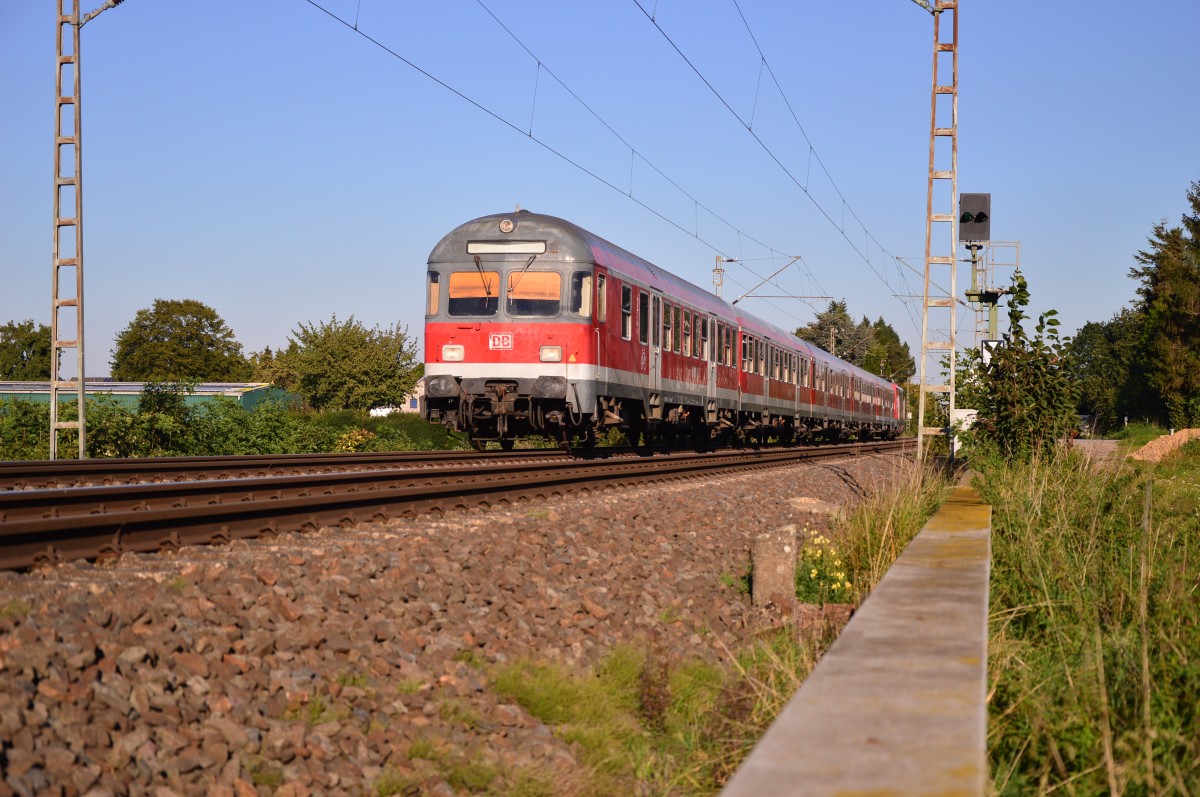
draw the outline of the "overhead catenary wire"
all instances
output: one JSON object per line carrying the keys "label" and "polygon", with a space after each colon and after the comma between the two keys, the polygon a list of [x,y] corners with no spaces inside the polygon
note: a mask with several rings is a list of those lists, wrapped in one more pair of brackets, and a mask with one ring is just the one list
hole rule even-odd
{"label": "overhead catenary wire", "polygon": [[[492,118],[539,145],[544,149],[598,182],[623,195],[661,220],[690,236],[716,253],[727,256],[721,247],[701,236],[698,230],[690,230],[640,199],[533,134],[532,115],[529,129],[523,129],[519,124],[507,119],[435,75],[358,27],[356,23],[348,22],[316,0],[304,0],[310,5],[379,49]],[[537,64],[538,75],[544,72],[562,86],[576,101],[599,121],[640,160],[648,166],[700,208],[743,238],[757,244],[770,252],[785,256],[783,252],[766,244],[737,227],[693,196],[642,155],[559,78],[481,2],[477,3],[514,39]],[[774,309],[802,323],[802,319],[772,303],[766,302]],[[763,277],[740,260],[735,261],[757,278]],[[816,279],[806,267],[807,273],[815,283]]]}
{"label": "overhead catenary wire", "polygon": [[[880,252],[897,265],[897,272],[907,288],[911,289],[899,266],[906,268],[923,277],[922,273],[888,251],[868,229],[850,205],[820,157],[800,122],[736,0],[732,0],[760,57],[760,63],[764,65],[807,144],[809,152],[808,165],[810,171],[814,157],[841,200],[843,217],[841,222],[835,221],[829,210],[822,206],[809,189],[810,172],[802,183],[764,140],[753,129],[752,125],[742,117],[659,23],[656,16],[647,11],[640,0],[632,1],[672,48],[716,98],[745,129],[795,186],[805,194],[813,205],[842,236],[858,256],[896,296],[896,290],[888,279],[871,261],[869,255],[869,242],[874,241]],[[868,252],[863,252],[845,230],[844,214],[847,209],[866,234],[867,240],[863,243]],[[906,301],[905,307],[915,328],[916,323]],[[949,294],[942,286],[930,283]],[[955,301],[961,305],[965,303],[955,297]]]}
{"label": "overhead catenary wire", "polygon": [[[783,254],[780,250],[768,245],[743,231],[697,198],[645,157],[642,153],[586,102],[536,55],[528,45],[481,0],[475,1],[511,39],[531,58],[537,63],[539,76],[543,70],[553,79],[583,108],[617,139],[631,153],[630,187],[626,195],[633,199],[633,184],[634,170],[637,160],[642,162],[694,204],[697,216],[693,236],[723,256],[728,255],[712,244],[700,238],[698,212],[702,209],[730,229],[736,232],[740,241],[743,237],[772,252]],[[804,262],[805,272],[822,291],[816,277]],[[756,277],[762,277],[745,265],[740,257],[730,261],[739,263]],[[536,100],[536,87],[535,83],[535,104]],[[777,306],[771,305],[782,312]]]}

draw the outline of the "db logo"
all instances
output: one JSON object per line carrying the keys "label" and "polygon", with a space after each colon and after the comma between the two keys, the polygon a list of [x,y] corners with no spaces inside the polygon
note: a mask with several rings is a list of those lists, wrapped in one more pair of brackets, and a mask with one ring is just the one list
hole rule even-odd
{"label": "db logo", "polygon": [[513,347],[513,337],[511,333],[489,333],[489,350],[511,350]]}

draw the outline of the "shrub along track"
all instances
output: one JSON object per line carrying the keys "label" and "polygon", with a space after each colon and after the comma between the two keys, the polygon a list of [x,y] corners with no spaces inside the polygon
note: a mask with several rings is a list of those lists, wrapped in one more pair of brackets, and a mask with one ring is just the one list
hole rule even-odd
{"label": "shrub along track", "polygon": [[[892,451],[910,444],[906,440],[804,449],[759,450],[593,460],[569,459],[532,451],[534,462],[513,462],[511,452],[482,463],[477,455],[468,456],[466,465],[436,465],[433,457],[421,457],[419,466],[237,478],[161,483],[25,490],[0,493],[0,569],[22,569],[43,563],[173,549],[192,544],[215,544],[290,531],[315,530],[325,526],[545,497],[606,486],[640,484],[791,464],[799,460]],[[226,462],[228,472],[248,472],[252,467],[276,473],[281,469],[264,460],[242,470]]]}

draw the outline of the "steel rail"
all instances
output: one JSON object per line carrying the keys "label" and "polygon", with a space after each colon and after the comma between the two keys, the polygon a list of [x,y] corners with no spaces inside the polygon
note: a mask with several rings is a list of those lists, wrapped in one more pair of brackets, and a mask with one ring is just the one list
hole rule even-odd
{"label": "steel rail", "polygon": [[[912,441],[897,441],[822,448],[727,452],[670,457],[548,463],[532,468],[512,463],[485,472],[473,467],[454,474],[390,471],[360,472],[308,477],[309,488],[298,487],[294,477],[192,483],[210,491],[208,501],[195,491],[188,506],[174,494],[164,502],[100,511],[98,504],[84,501],[44,517],[30,517],[28,506],[20,519],[0,521],[0,569],[24,569],[40,563],[170,549],[192,544],[219,543],[283,532],[464,507],[485,506],[613,485],[646,483],[755,468],[775,467],[811,458],[847,456],[902,449]],[[15,495],[44,496],[49,507],[73,494],[109,497],[112,491],[126,488],[101,487],[26,491]],[[148,494],[164,493],[187,485],[137,485]]]}
{"label": "steel rail", "polygon": [[188,457],[117,458],[78,460],[0,461],[0,491],[49,487],[67,487],[89,482],[111,484],[206,478],[236,478],[312,472],[320,470],[377,468],[497,459],[515,460],[543,458],[564,459],[567,453],[554,449],[531,449],[527,450],[486,452],[462,451],[388,452],[364,454],[336,453]]}

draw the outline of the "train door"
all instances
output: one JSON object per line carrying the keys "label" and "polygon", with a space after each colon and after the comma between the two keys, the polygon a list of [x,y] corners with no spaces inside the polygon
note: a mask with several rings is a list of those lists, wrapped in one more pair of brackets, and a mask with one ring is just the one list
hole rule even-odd
{"label": "train door", "polygon": [[607,270],[600,265],[596,265],[595,286],[595,304],[594,331],[596,346],[596,379],[601,380],[602,369],[609,367],[607,332],[608,277]]}
{"label": "train door", "polygon": [[717,366],[720,343],[718,336],[719,325],[715,317],[711,316],[702,320],[701,332],[702,338],[702,354],[707,364],[707,407],[710,423],[715,423],[717,416]]}
{"label": "train door", "polygon": [[650,403],[648,409],[652,417],[660,417],[655,413],[661,413],[662,369],[662,347],[664,343],[662,339],[662,296],[654,292],[651,296],[651,313],[650,326],[651,342],[649,354],[648,376],[649,382]]}

